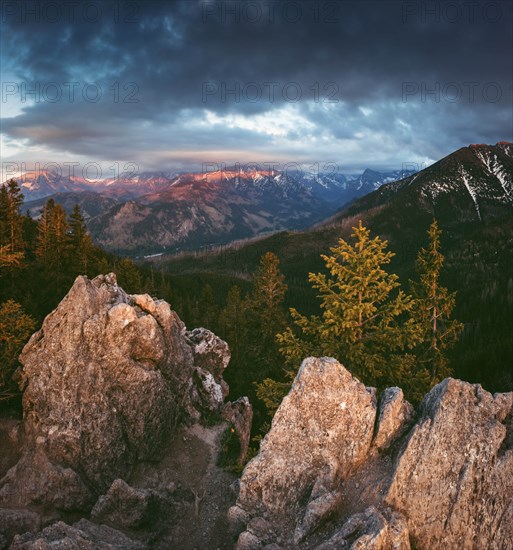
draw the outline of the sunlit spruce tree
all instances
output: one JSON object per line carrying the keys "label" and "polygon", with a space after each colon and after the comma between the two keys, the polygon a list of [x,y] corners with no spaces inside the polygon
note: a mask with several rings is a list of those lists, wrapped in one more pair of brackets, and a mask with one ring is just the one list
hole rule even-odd
{"label": "sunlit spruce tree", "polygon": [[456,301],[456,295],[440,284],[440,275],[444,262],[444,257],[441,252],[441,244],[440,240],[442,232],[439,228],[435,219],[428,230],[429,243],[427,247],[420,250],[416,261],[417,281],[410,281],[415,306],[413,312],[421,334],[421,341],[415,350],[418,368],[424,368],[429,371],[431,385],[452,374],[447,356],[447,352],[457,341],[463,329],[463,324],[451,318]]}
{"label": "sunlit spruce tree", "polygon": [[414,304],[412,299],[401,290],[397,275],[386,272],[385,268],[395,254],[387,249],[388,243],[377,237],[371,238],[369,230],[364,227],[360,221],[352,234],[353,244],[340,239],[337,246],[330,249],[331,255],[322,255],[329,273],[310,273],[309,278],[321,301],[322,316],[305,317],[293,308],[291,314],[296,325],[277,336],[281,350],[287,361],[297,364],[308,355],[334,356],[366,383],[379,386],[397,382],[406,374],[401,371],[402,357],[405,351],[413,348],[420,338],[419,330],[410,316]]}

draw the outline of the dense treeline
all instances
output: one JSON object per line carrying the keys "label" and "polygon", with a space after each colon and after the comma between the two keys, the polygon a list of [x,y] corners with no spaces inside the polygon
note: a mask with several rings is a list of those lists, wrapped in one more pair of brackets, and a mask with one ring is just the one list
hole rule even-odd
{"label": "dense treeline", "polygon": [[[115,270],[121,285],[130,293],[145,292],[169,301],[188,327],[206,326],[228,341],[233,359],[224,376],[230,385],[230,399],[247,394],[255,406],[255,427],[261,431],[289,385],[303,357],[310,354],[333,354],[365,382],[380,387],[395,384],[403,386],[410,400],[417,401],[430,386],[448,374],[483,383],[490,390],[506,390],[512,381],[489,368],[490,361],[499,366],[510,360],[513,289],[511,266],[506,265],[512,238],[510,226],[502,224],[462,236],[443,235],[435,222],[424,237],[406,236],[417,246],[405,245],[405,239],[388,244],[353,219],[346,222],[355,228],[344,227],[337,245],[327,251],[327,243],[333,242],[333,229],[319,231],[308,236],[279,234],[246,247],[227,248],[221,255],[205,254],[200,265],[185,258],[169,265],[148,264],[142,267],[107,253],[92,243],[78,205],[69,215],[50,199],[36,219],[21,214],[23,196],[13,180],[0,191],[0,359],[3,365],[0,392],[11,396],[15,388],[11,378],[19,351],[28,337],[67,292],[78,274],[93,276]],[[446,288],[462,288],[457,297]],[[349,264],[356,270],[351,277],[346,268]],[[445,262],[441,251],[448,249]],[[453,316],[466,324],[451,320]],[[496,250],[488,244],[493,240]]]}
{"label": "dense treeline", "polygon": [[449,353],[461,334],[464,325],[451,318],[457,299],[440,283],[444,257],[441,250],[441,231],[434,221],[417,256],[415,276],[402,289],[398,276],[389,272],[394,253],[388,249],[388,243],[370,233],[361,223],[353,229],[352,243],[340,238],[337,246],[330,249],[331,254],[320,256],[326,267],[321,273],[310,273],[309,279],[319,302],[318,313],[307,315],[286,307],[287,281],[280,269],[280,260],[270,251],[261,256],[259,265],[243,291],[238,284],[230,288],[225,302],[218,302],[211,286],[207,282],[198,294],[200,309],[186,307],[180,314],[196,323],[206,325],[228,341],[232,352],[232,360],[225,376],[230,385],[232,397],[248,394],[255,408],[255,430],[266,431],[270,418],[288,390],[302,360],[308,356],[334,356],[365,383],[382,388],[392,385],[401,385],[410,400],[417,403],[430,387],[453,372],[449,359]]}
{"label": "dense treeline", "polygon": [[[513,334],[511,330],[513,323],[513,227],[510,216],[485,222],[464,222],[444,223],[441,244],[446,260],[440,275],[441,283],[456,294],[454,317],[464,323],[464,329],[457,343],[447,354],[455,376],[473,383],[480,383],[490,392],[513,390]],[[253,242],[242,248],[236,247],[216,253],[204,253],[199,257],[185,257],[160,261],[171,277],[171,285],[182,298],[174,303],[178,308],[187,295],[197,296],[205,284],[211,281],[216,301],[221,307],[231,284],[236,284],[246,292],[250,285],[250,275],[257,269],[259,258],[270,249],[279,257],[288,288],[285,300],[286,308],[295,308],[305,315],[320,314],[319,304],[315,290],[308,284],[308,273],[324,270],[322,256],[341,234],[348,241],[351,231],[346,222],[357,225],[358,219],[344,220],[342,224],[303,233],[283,232],[268,238]],[[415,267],[417,253],[426,243],[426,231],[430,222],[429,218],[418,220],[413,226],[385,227],[365,212],[361,218],[377,235],[386,236],[395,255],[389,265],[390,272],[397,274],[402,285],[407,288],[409,280],[416,278]],[[184,311],[186,322],[193,320]],[[202,321],[194,318],[194,324]]]}

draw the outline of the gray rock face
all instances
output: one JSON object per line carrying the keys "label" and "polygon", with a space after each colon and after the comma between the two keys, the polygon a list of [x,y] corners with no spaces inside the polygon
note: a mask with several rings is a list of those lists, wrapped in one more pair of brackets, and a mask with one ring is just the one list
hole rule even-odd
{"label": "gray rock face", "polygon": [[[262,442],[259,454],[246,466],[242,477],[238,505],[245,509],[261,507],[273,512],[280,512],[296,508],[301,500],[318,491],[314,491],[321,481],[327,480],[328,485],[335,475],[343,476],[364,460],[371,445],[376,413],[376,405],[370,392],[334,359],[310,359],[303,362],[290,393],[284,399],[274,417],[271,429]],[[313,494],[314,499],[321,496]]]}
{"label": "gray rock face", "polygon": [[238,459],[238,463],[241,467],[246,460],[248,452],[252,426],[253,410],[248,398],[243,396],[234,402],[230,402],[226,404],[223,410],[223,417],[233,425],[239,438],[240,444],[240,453]]}
{"label": "gray rock face", "polygon": [[187,333],[184,325],[166,302],[152,299],[149,295],[127,295],[117,284],[115,274],[100,276],[91,281],[80,276],[55,311],[46,317],[41,330],[34,334],[21,353],[25,444],[23,457],[0,482],[0,502],[14,502],[20,506],[32,503],[48,504],[63,510],[89,509],[100,494],[104,493],[117,477],[127,478],[138,461],[156,459],[177,422],[198,420],[205,411],[220,411],[224,396],[222,373],[230,358],[227,344],[205,329]]}
{"label": "gray rock face", "polygon": [[95,520],[104,523],[112,524],[124,528],[140,528],[146,524],[150,524],[157,519],[160,499],[158,493],[152,491],[137,489],[130,486],[121,479],[117,479],[113,483],[106,495],[100,497],[91,512],[91,517]]}
{"label": "gray rock face", "polygon": [[12,509],[0,508],[0,548],[7,547],[16,533],[23,532],[37,532],[41,526],[41,517],[36,513],[28,510],[18,509]]}
{"label": "gray rock face", "polygon": [[392,481],[385,500],[387,504],[404,513],[407,518],[411,538],[419,548],[431,548],[435,547],[504,549],[513,546],[513,448],[508,437],[512,429],[513,393],[492,395],[478,386],[451,379],[446,379],[432,390],[425,398],[421,406],[421,415],[408,437],[407,445],[396,461]]}
{"label": "gray rock face", "polygon": [[[237,548],[263,548],[267,544],[296,548],[400,550],[438,548],[476,548],[498,549],[513,548],[513,393],[491,395],[479,386],[452,379],[445,380],[427,394],[416,415],[398,387],[382,391],[376,406],[375,391],[362,385],[334,359],[310,359],[304,361],[289,393],[278,410],[258,455],[247,465],[242,475],[238,500],[228,515],[233,531],[240,534]],[[268,528],[252,529],[253,521],[265,518]]]}
{"label": "gray rock face", "polygon": [[381,393],[377,422],[377,430],[373,442],[373,446],[380,450],[384,450],[388,448],[392,442],[406,430],[414,415],[414,410],[412,405],[405,400],[402,390],[396,387],[386,389]]}
{"label": "gray rock face", "polygon": [[46,528],[41,532],[36,534],[28,533],[16,536],[9,550],[43,550],[50,549],[75,550],[143,550],[147,547],[142,543],[132,540],[121,532],[104,525],[97,525],[82,518],[80,521],[71,526],[62,522],[58,522]]}
{"label": "gray rock face", "polygon": [[375,507],[371,506],[365,512],[356,514],[350,517],[340,530],[326,542],[318,546],[315,550],[347,550],[354,549],[377,550],[391,549],[396,550],[410,550],[410,546],[407,525],[405,520],[400,514],[394,513],[387,509],[380,513]]}

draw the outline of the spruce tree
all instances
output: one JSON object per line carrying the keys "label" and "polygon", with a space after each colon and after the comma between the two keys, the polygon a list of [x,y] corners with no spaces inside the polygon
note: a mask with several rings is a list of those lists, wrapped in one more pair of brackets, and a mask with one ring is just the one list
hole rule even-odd
{"label": "spruce tree", "polygon": [[366,383],[381,386],[392,383],[399,383],[404,376],[402,357],[405,350],[413,348],[419,340],[419,333],[409,314],[413,307],[413,300],[399,288],[400,284],[396,275],[388,273],[384,267],[390,262],[395,253],[387,250],[388,243],[377,237],[371,238],[369,230],[364,227],[360,221],[358,227],[353,228],[353,244],[340,239],[337,246],[330,249],[331,255],[321,255],[330,274],[310,273],[309,280],[319,293],[322,316],[305,317],[295,310],[290,310],[297,329],[289,328],[278,336],[281,351],[289,362],[296,364],[309,355],[326,355],[336,357],[353,373]]}
{"label": "spruce tree", "polygon": [[7,399],[18,393],[15,385],[12,380],[13,374],[18,365],[18,357],[22,348],[32,333],[35,327],[35,320],[24,312],[21,306],[13,300],[9,300],[0,305],[0,401]]}
{"label": "spruce tree", "polygon": [[420,250],[416,261],[417,280],[410,283],[415,303],[413,312],[421,334],[422,340],[416,349],[417,361],[418,366],[429,370],[431,385],[452,374],[447,357],[447,350],[456,343],[464,325],[451,317],[456,301],[456,295],[440,284],[440,276],[444,261],[444,257],[441,252],[441,232],[435,219],[428,230],[429,243],[427,247]]}
{"label": "spruce tree", "polygon": [[2,185],[0,188],[0,246],[5,248],[6,252],[10,251],[8,218],[9,204],[8,194],[6,185]]}
{"label": "spruce tree", "polygon": [[220,331],[225,339],[229,342],[232,356],[232,361],[237,361],[244,336],[244,307],[240,289],[236,284],[230,288],[228,293],[225,308],[221,311],[220,320],[222,324]]}
{"label": "spruce tree", "polygon": [[58,276],[63,276],[67,267],[67,262],[69,258],[69,251],[68,228],[66,212],[61,205],[55,204],[50,211],[49,219],[48,264],[49,269],[54,272]]}
{"label": "spruce tree", "polygon": [[133,261],[128,257],[117,262],[115,268],[119,285],[123,287],[127,292],[135,294],[141,292],[142,284],[141,273]]}
{"label": "spruce tree", "polygon": [[24,252],[25,246],[23,235],[23,217],[21,210],[23,203],[23,195],[17,182],[12,178],[8,183],[1,186],[0,195],[0,246],[6,247],[10,254],[18,254]]}
{"label": "spruce tree", "polygon": [[80,274],[89,275],[89,266],[90,258],[93,246],[85,224],[84,218],[81,211],[80,206],[76,204],[69,217],[69,227],[70,231],[69,236],[71,269],[74,276]]}
{"label": "spruce tree", "polygon": [[205,284],[202,289],[199,304],[200,315],[199,324],[215,333],[217,330],[219,311],[215,301],[213,289],[210,284]]}
{"label": "spruce tree", "polygon": [[37,232],[36,255],[40,264],[47,269],[49,266],[50,242],[51,241],[50,234],[50,223],[52,212],[55,207],[55,203],[53,199],[49,199],[44,206],[41,215],[41,217],[38,223]]}
{"label": "spruce tree", "polygon": [[276,334],[286,327],[286,312],[284,304],[287,287],[284,276],[279,269],[279,259],[274,253],[268,252],[261,257],[259,267],[253,278],[252,289],[246,301],[246,306],[248,330],[248,348],[256,363],[259,375],[279,372],[281,361],[277,352],[276,339]]}

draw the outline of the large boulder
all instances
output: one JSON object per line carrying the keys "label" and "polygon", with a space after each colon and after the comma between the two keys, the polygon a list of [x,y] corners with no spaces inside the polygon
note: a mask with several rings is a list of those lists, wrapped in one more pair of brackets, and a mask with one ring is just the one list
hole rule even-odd
{"label": "large boulder", "polygon": [[282,547],[331,549],[368,548],[379,550],[418,548],[484,548],[495,549],[512,548],[513,532],[513,393],[491,395],[479,386],[452,379],[444,380],[427,394],[416,413],[398,388],[385,389],[379,396],[373,388],[366,388],[334,359],[310,359],[304,361],[288,395],[284,399],[274,417],[270,431],[262,442],[259,454],[247,465],[242,475],[238,500],[228,515],[233,532],[240,533],[237,549],[259,548],[277,544]]}
{"label": "large boulder", "polygon": [[206,412],[220,412],[227,390],[221,375],[230,358],[227,344],[205,328],[188,334],[184,324],[165,301],[155,300],[147,295],[128,295],[118,285],[114,273],[90,280],[82,276],[77,278],[72,288],[56,309],[44,319],[41,330],[33,335],[20,356],[22,366],[24,453],[21,459],[0,482],[0,502],[15,502],[18,507],[31,503],[48,504],[64,510],[89,509],[99,495],[105,492],[116,478],[128,478],[136,462],[157,459],[179,421],[195,422]]}
{"label": "large boulder", "polygon": [[411,538],[417,548],[475,548],[500,549],[512,547],[513,542],[513,446],[511,442],[513,393],[491,395],[479,386],[452,379],[446,379],[434,388],[425,398],[420,409],[420,417],[409,435],[406,446],[396,460],[392,481],[385,500],[387,504],[404,513],[407,518]]}
{"label": "large boulder", "polygon": [[259,453],[247,466],[242,475],[238,506],[247,510],[254,510],[257,506],[273,512],[279,512],[296,507],[301,500],[309,496],[324,479],[334,479],[335,475],[342,477],[364,460],[371,445],[376,414],[376,405],[373,394],[334,359],[326,358],[319,359],[309,358],[303,362],[290,392],[284,399],[273,419],[271,429],[262,442]]}

